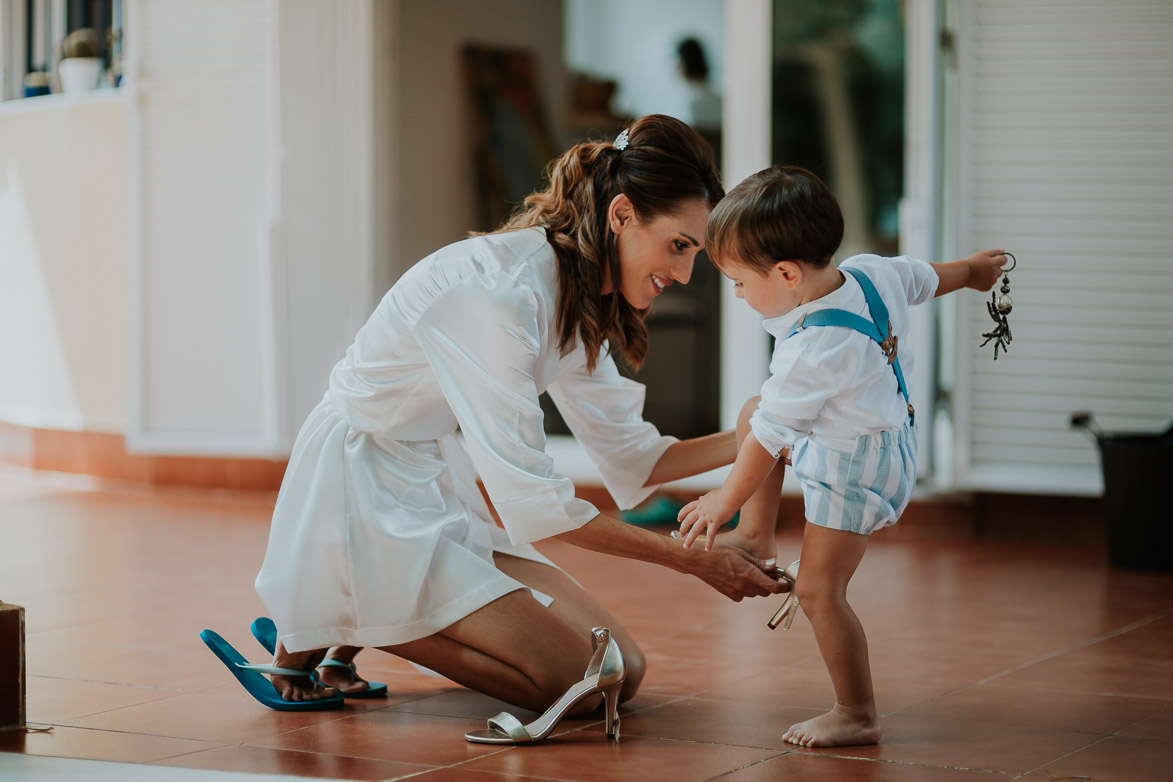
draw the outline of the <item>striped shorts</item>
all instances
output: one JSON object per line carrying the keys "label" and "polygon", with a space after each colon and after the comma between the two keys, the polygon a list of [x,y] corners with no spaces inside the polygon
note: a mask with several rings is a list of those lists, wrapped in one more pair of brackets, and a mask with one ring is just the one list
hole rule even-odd
{"label": "striped shorts", "polygon": [[917,435],[915,423],[910,421],[904,427],[858,437],[854,449],[840,450],[807,438],[796,443],[791,456],[791,463],[802,487],[807,521],[824,527],[868,535],[877,530],[895,523],[909,503],[916,478]]}

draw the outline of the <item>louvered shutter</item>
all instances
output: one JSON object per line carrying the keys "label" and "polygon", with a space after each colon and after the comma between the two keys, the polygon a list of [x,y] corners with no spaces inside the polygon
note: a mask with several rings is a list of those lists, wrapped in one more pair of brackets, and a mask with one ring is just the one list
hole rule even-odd
{"label": "louvered shutter", "polygon": [[958,295],[955,408],[957,485],[968,488],[1096,495],[1102,490],[1098,453],[1086,437],[1068,427],[1071,411],[1090,410],[1108,431],[1159,431],[1173,421],[1173,45],[1173,4],[1166,0],[1056,3],[1045,0],[967,0],[958,4],[957,59],[960,108],[957,131],[959,184],[957,244],[962,255],[979,248],[1003,246],[1017,255],[1019,266],[1010,276],[1014,306],[1010,319],[1014,337],[1009,352],[993,362],[991,345],[978,350],[979,335],[995,326],[979,294]]}

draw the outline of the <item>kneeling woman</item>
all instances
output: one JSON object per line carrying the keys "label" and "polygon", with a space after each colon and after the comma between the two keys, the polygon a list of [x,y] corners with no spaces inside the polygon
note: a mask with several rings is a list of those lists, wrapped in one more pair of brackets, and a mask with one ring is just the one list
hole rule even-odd
{"label": "kneeling woman", "polygon": [[[281,635],[275,666],[310,671],[325,656],[348,664],[358,647],[377,647],[508,703],[539,711],[562,699],[538,732],[561,716],[596,709],[604,690],[629,699],[644,676],[644,657],[626,630],[579,585],[534,549],[532,542],[551,537],[607,554],[649,561],[698,577],[733,599],[779,591],[776,583],[731,546],[704,553],[606,516],[576,496],[571,480],[554,472],[546,447],[539,395],[547,390],[622,508],[637,504],[660,484],[727,464],[736,456],[732,431],[684,441],[664,436],[642,418],[644,387],[619,375],[612,352],[639,366],[647,350],[646,311],[668,285],[686,283],[703,244],[707,217],[723,193],[709,147],[692,129],[672,118],[650,115],[610,142],[577,144],[550,165],[548,189],[527,197],[524,208],[497,232],[457,242],[420,261],[391,288],[332,373],[328,391],[299,433],[275,510],[268,548],[256,586]],[[272,685],[286,703],[322,699],[309,676],[276,675]],[[350,668],[320,668],[322,679],[347,694],[367,686]],[[498,723],[477,740],[526,740],[541,738]],[[478,475],[505,528],[496,526],[477,486]]]}

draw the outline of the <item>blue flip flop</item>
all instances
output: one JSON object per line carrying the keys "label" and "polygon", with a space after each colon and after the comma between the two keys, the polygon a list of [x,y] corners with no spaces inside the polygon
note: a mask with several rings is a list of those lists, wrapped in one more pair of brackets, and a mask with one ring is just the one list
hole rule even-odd
{"label": "blue flip flop", "polygon": [[264,677],[263,673],[292,676],[312,676],[312,672],[249,663],[240,653],[218,634],[208,628],[199,634],[202,640],[256,700],[270,708],[283,711],[314,711],[341,708],[345,702],[341,696],[314,701],[296,702],[285,701],[277,693],[269,680]]}
{"label": "blue flip flop", "polygon": [[[250,628],[254,637],[270,654],[274,653],[277,635],[275,624],[269,617],[259,617],[252,623]],[[369,680],[367,689],[356,693],[339,693],[345,698],[364,698],[385,697],[387,693],[387,684]],[[353,662],[346,663],[328,658],[319,663],[319,667],[337,666],[350,668],[352,672],[356,670]]]}

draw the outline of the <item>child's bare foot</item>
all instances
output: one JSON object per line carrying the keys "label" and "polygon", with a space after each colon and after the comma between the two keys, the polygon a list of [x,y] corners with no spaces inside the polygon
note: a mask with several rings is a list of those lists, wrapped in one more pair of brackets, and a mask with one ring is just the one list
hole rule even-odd
{"label": "child's bare foot", "polygon": [[805,747],[824,747],[878,744],[882,733],[880,721],[874,712],[867,716],[854,716],[848,710],[837,707],[828,713],[804,722],[792,726],[782,738],[787,742]]}
{"label": "child's bare foot", "polygon": [[[308,674],[303,676],[290,676],[274,674],[270,678],[275,691],[287,702],[299,702],[314,701],[336,697],[338,693],[334,688],[322,686],[313,680]],[[282,645],[274,658],[274,666],[284,668],[312,672],[318,663],[324,656],[324,650],[319,650],[295,653],[287,653]]]}
{"label": "child's bare foot", "polygon": [[337,690],[345,695],[352,695],[367,690],[370,686],[368,681],[361,677],[354,666],[353,659],[359,650],[359,647],[340,647],[330,650],[326,658],[317,668],[317,677],[323,685]]}
{"label": "child's bare foot", "polygon": [[777,570],[776,553],[776,541],[772,535],[760,538],[748,535],[739,527],[729,531],[721,533],[719,540],[723,543],[739,548],[757,560],[759,567],[768,572]]}

